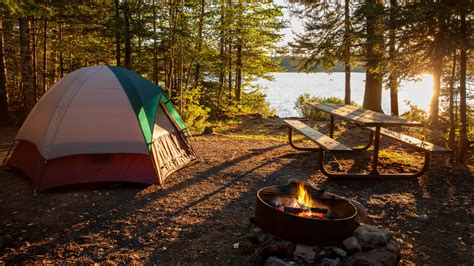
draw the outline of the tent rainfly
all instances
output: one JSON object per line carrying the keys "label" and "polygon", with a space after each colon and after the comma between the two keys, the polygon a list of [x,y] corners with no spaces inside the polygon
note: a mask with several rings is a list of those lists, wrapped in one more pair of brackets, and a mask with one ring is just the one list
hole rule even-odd
{"label": "tent rainfly", "polygon": [[42,96],[21,127],[16,137],[17,144],[7,164],[24,172],[31,179],[35,189],[42,190],[54,187],[72,184],[98,182],[133,182],[151,184],[162,184],[171,173],[196,160],[197,156],[188,141],[189,133],[182,119],[161,88],[136,73],[120,67],[102,66],[93,66],[79,69],[64,77]]}

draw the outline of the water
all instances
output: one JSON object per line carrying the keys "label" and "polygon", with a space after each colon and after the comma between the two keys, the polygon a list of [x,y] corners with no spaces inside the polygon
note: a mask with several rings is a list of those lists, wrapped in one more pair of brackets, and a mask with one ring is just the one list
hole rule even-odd
{"label": "water", "polygon": [[[275,81],[269,81],[262,78],[253,83],[266,88],[265,92],[271,107],[275,109],[278,116],[283,117],[299,116],[294,107],[297,97],[305,93],[309,93],[314,96],[323,97],[335,96],[344,99],[344,73],[293,73],[286,72],[282,73],[272,73]],[[410,109],[406,102],[408,101],[422,109],[428,111],[432,92],[432,83],[431,74],[420,75],[420,81],[402,81],[400,85],[399,94],[399,108],[400,114]],[[351,100],[361,105],[363,102],[365,83],[365,73],[351,73]],[[382,108],[386,114],[390,114],[390,98],[389,91],[384,89],[382,97]]]}

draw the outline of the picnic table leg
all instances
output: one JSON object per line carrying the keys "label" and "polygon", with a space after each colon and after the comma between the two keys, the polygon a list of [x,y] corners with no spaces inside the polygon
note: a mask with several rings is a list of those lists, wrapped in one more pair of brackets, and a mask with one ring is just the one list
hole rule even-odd
{"label": "picnic table leg", "polygon": [[380,140],[380,126],[376,126],[375,134],[374,139],[374,148],[372,162],[372,168],[370,174],[371,175],[380,175],[377,169],[379,152]]}
{"label": "picnic table leg", "polygon": [[289,143],[291,147],[297,150],[304,151],[316,151],[320,149],[319,147],[315,148],[299,147],[295,145],[294,144],[292,140],[293,130],[291,127],[287,127],[289,128],[288,139]]}
{"label": "picnic table leg", "polygon": [[368,178],[370,179],[383,177],[390,178],[416,178],[422,176],[426,171],[428,169],[430,157],[430,153],[425,153],[424,162],[422,168],[418,172],[412,173],[405,173],[383,174],[370,172],[369,174],[351,173],[345,173],[337,172],[335,173],[327,171],[324,166],[324,157],[325,151],[320,148],[318,162],[319,168],[324,175],[330,178],[336,178],[340,179],[351,178]]}
{"label": "picnic table leg", "polygon": [[358,152],[367,150],[372,145],[373,139],[373,132],[370,131],[369,134],[370,134],[369,136],[369,140],[367,144],[363,147],[359,148],[352,148],[353,151],[357,151]]}
{"label": "picnic table leg", "polygon": [[332,115],[330,115],[330,130],[329,134],[330,138],[333,138],[334,132],[334,116]]}

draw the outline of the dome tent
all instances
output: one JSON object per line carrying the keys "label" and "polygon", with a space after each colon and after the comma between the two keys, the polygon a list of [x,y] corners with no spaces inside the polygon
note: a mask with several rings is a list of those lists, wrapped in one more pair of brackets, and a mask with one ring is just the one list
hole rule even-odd
{"label": "dome tent", "polygon": [[152,184],[162,184],[171,173],[197,159],[196,154],[187,139],[189,133],[182,119],[162,89],[134,72],[120,67],[102,66],[93,66],[79,69],[64,77],[43,95],[30,113],[14,139],[18,142],[6,165],[20,169],[30,177],[36,189],[41,190],[69,184],[99,182],[134,182]]}

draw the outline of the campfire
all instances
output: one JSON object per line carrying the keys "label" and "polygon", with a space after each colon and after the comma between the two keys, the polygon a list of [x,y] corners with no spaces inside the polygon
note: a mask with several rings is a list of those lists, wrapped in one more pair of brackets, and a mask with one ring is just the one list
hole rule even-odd
{"label": "campfire", "polygon": [[273,205],[281,211],[285,212],[302,217],[310,218],[315,219],[331,219],[335,217],[329,212],[329,208],[325,205],[314,200],[305,188],[304,183],[299,183],[297,193],[294,197],[289,196],[285,196],[275,197]]}
{"label": "campfire", "polygon": [[306,186],[302,183],[283,186],[272,186],[263,188],[257,192],[257,202],[255,212],[255,220],[257,224],[263,231],[297,243],[307,244],[330,245],[340,242],[349,236],[356,227],[355,218],[357,211],[353,205],[346,200],[337,198],[330,198],[324,197],[324,192]]}

